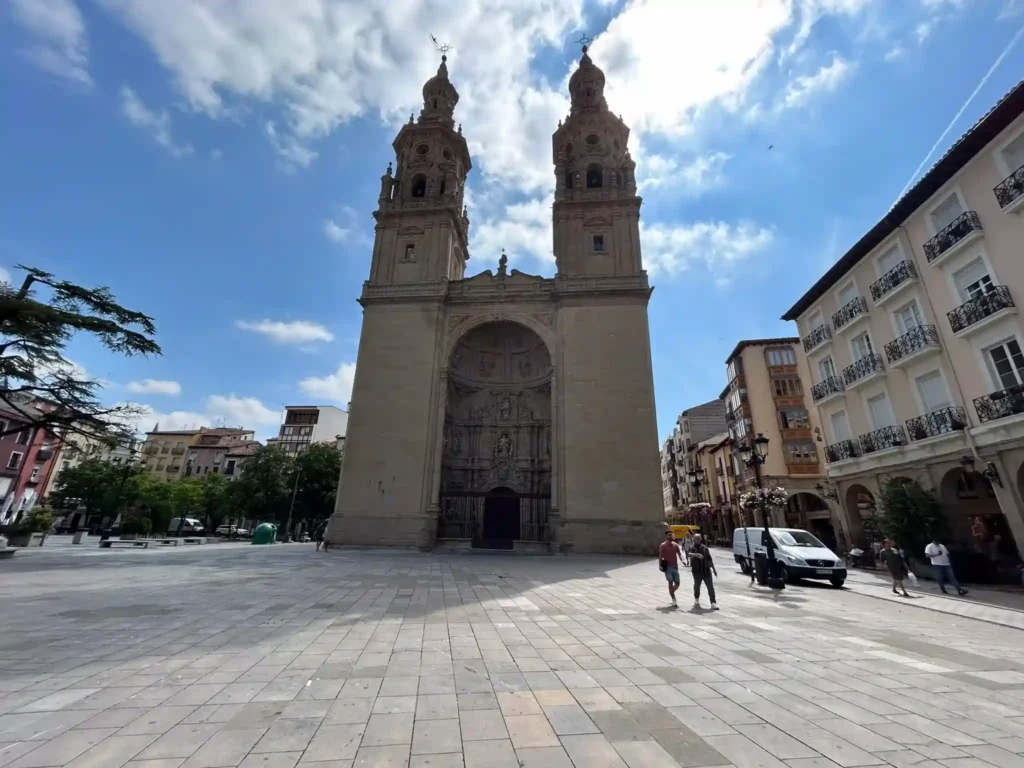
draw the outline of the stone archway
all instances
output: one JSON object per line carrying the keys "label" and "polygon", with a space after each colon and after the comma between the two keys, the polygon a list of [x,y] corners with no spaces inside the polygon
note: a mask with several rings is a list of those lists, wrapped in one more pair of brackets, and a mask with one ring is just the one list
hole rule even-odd
{"label": "stone archway", "polygon": [[867,548],[876,543],[880,544],[882,537],[878,522],[878,513],[877,504],[874,494],[863,485],[855,483],[848,488],[845,495],[844,504],[851,530],[851,534],[856,545]]}
{"label": "stone archway", "polygon": [[545,342],[532,330],[515,322],[499,321],[475,326],[456,343],[448,362],[448,380],[440,485],[438,539],[470,539],[476,547],[512,548],[515,541],[547,541],[552,478],[551,355]]}
{"label": "stone archway", "polygon": [[831,519],[831,511],[824,499],[812,492],[801,491],[791,494],[788,499],[785,512],[786,522],[789,527],[806,529],[834,551],[839,547],[839,540],[834,526]]}
{"label": "stone archway", "polygon": [[[961,568],[961,578],[1019,583],[1017,568],[1019,561],[1017,545],[990,481],[978,472],[966,472],[963,468],[957,467],[946,471],[940,485],[940,498],[951,529],[952,537],[970,555]],[[1024,465],[1018,471],[1016,480],[1020,482],[1024,469]]]}

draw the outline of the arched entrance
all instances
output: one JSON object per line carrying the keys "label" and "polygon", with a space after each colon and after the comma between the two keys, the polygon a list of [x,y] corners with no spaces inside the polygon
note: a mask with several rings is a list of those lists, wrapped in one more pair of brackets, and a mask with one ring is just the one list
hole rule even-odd
{"label": "arched entrance", "polygon": [[834,551],[839,547],[835,529],[831,520],[831,512],[826,502],[816,494],[809,492],[798,492],[789,496],[786,508],[786,522],[789,527],[806,529],[813,534],[827,546]]}
{"label": "arched entrance", "polygon": [[854,543],[863,548],[871,548],[880,549],[883,536],[879,525],[877,505],[874,495],[864,486],[859,484],[853,484],[848,489],[845,495],[845,507],[851,530],[851,535],[855,539]]}
{"label": "arched entrance", "polygon": [[499,321],[474,327],[456,344],[449,360],[442,463],[438,539],[468,539],[477,548],[513,548],[516,542],[547,542],[551,489],[552,430],[551,423],[551,356],[545,343],[535,332],[515,322]]}
{"label": "arched entrance", "polygon": [[[940,496],[953,539],[966,554],[964,561],[960,564],[961,579],[1019,584],[1019,558],[1017,546],[990,481],[979,473],[966,471],[958,467],[946,472],[940,485]],[[1018,482],[1022,474],[1018,471]]]}

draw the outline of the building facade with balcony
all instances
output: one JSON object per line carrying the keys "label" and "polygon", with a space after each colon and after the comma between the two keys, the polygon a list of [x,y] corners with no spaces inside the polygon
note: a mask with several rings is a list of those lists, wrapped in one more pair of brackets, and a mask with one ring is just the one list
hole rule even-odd
{"label": "building facade with balcony", "polygon": [[[807,529],[832,546],[849,539],[843,520],[830,509],[819,488],[825,475],[821,438],[821,428],[816,410],[812,407],[806,358],[799,352],[804,348],[800,338],[786,337],[739,341],[726,361],[728,384],[724,392],[729,436],[734,444],[749,443],[760,433],[769,440],[767,462],[760,468],[764,486],[781,486],[789,492],[790,502],[786,509],[774,511],[774,525]],[[734,496],[757,487],[754,470],[741,464],[738,451],[731,451],[735,481]],[[733,507],[735,526],[745,524],[737,503]],[[822,334],[828,340],[832,339],[827,332]]]}
{"label": "building facade with balcony", "polygon": [[700,443],[716,435],[726,431],[725,406],[723,400],[719,398],[686,409],[677,417],[676,426],[670,439],[674,442],[675,464],[678,492],[678,510],[685,513],[689,505],[699,500],[694,487],[687,477],[695,469],[695,460],[694,453]]}
{"label": "building facade with balcony", "polygon": [[183,477],[199,477],[210,474],[221,474],[232,480],[239,475],[244,456],[249,455],[247,451],[240,450],[254,443],[258,446],[254,431],[241,428],[203,428],[187,451],[187,456],[183,473]]}
{"label": "building facade with balcony", "polygon": [[146,433],[146,440],[142,448],[142,467],[159,479],[167,481],[177,479],[184,476],[188,450],[207,429],[203,427],[187,430],[160,431],[158,424],[154,430]]}
{"label": "building facade with balcony", "polygon": [[305,451],[311,444],[331,441],[339,445],[343,445],[343,439],[346,435],[348,422],[348,412],[334,406],[286,406],[284,417],[275,444],[288,455],[293,457]]}
{"label": "building facade with balcony", "polygon": [[18,404],[17,409],[5,405],[0,410],[0,432],[14,431],[0,437],[0,525],[15,523],[36,505],[43,496],[43,491],[59,452],[60,441],[56,434],[47,429],[30,427],[26,414],[32,415],[36,410],[44,411],[53,406],[41,402]]}
{"label": "building facade with balcony", "polygon": [[782,317],[796,321],[801,335],[800,354],[813,379],[811,394],[825,433],[827,470],[858,543],[864,544],[865,518],[875,516],[878,495],[888,479],[907,478],[938,492],[958,546],[995,561],[1018,559],[1024,534],[1024,330],[1016,303],[1024,298],[1024,97],[1022,82],[978,122]]}
{"label": "building facade with balcony", "polygon": [[666,519],[679,512],[681,500],[678,470],[676,462],[676,437],[675,432],[663,443],[660,453],[660,461],[662,482],[663,502]]}

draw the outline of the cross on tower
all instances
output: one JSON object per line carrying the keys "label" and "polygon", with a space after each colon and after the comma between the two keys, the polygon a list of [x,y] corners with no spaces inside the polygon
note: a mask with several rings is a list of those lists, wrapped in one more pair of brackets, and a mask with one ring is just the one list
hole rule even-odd
{"label": "cross on tower", "polygon": [[578,44],[582,46],[583,53],[587,53],[588,49],[589,43],[592,42],[592,38],[588,37],[585,32],[576,42]]}
{"label": "cross on tower", "polygon": [[446,53],[453,48],[448,43],[440,44],[435,36],[431,33],[430,37],[435,47],[435,49],[442,53],[442,60],[446,60]]}

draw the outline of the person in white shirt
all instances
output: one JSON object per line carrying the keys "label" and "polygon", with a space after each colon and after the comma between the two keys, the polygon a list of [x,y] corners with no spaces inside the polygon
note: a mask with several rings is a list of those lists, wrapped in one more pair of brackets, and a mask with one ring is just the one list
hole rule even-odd
{"label": "person in white shirt", "polygon": [[957,591],[958,595],[967,595],[967,590],[963,589],[958,581],[952,566],[948,549],[937,539],[934,539],[927,546],[924,554],[930,558],[940,589],[944,594],[948,594],[945,585],[948,581]]}

